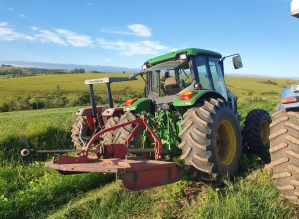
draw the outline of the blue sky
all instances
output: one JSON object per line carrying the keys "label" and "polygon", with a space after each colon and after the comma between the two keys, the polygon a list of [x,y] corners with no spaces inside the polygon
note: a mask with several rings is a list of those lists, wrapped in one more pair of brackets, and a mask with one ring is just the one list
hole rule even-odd
{"label": "blue sky", "polygon": [[253,75],[262,75],[278,77],[299,77],[299,20],[290,16],[290,0],[192,0],[188,1],[168,0],[125,0],[116,0],[112,1],[92,0],[0,0],[0,60],[21,61],[114,66],[132,68],[140,68],[144,61],[151,58],[171,51],[190,47],[214,50],[224,55],[239,53],[243,61],[244,69],[234,70],[230,58],[225,63],[225,72],[230,73]]}

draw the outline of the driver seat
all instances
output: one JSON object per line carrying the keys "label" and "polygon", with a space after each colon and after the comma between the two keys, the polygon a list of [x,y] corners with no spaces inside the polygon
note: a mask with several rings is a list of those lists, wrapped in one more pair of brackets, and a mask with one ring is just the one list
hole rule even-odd
{"label": "driver seat", "polygon": [[175,77],[169,77],[165,79],[165,91],[166,95],[174,95],[180,92],[180,88]]}

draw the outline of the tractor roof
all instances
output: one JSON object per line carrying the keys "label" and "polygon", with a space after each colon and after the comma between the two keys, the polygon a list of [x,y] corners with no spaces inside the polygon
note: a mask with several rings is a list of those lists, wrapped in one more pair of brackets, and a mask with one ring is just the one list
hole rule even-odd
{"label": "tractor roof", "polygon": [[169,60],[174,59],[180,55],[178,54],[187,53],[190,55],[200,55],[198,54],[212,56],[219,58],[223,57],[222,56],[221,54],[213,51],[201,49],[191,48],[186,48],[188,49],[184,49],[172,52],[147,60],[144,64],[156,64],[160,62]]}

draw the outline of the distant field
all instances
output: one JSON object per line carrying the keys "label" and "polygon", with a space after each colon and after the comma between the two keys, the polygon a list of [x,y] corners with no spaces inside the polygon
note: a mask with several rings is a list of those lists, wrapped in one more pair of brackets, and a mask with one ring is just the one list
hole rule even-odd
{"label": "distant field", "polygon": [[[58,93],[68,99],[72,99],[78,96],[80,93],[89,91],[89,86],[84,84],[84,80],[91,79],[109,77],[128,77],[132,74],[109,73],[111,74],[93,73],[86,73],[84,74],[73,74],[51,75],[41,75],[28,77],[16,78],[0,78],[0,103],[20,98],[24,98],[29,96],[31,99],[38,98],[42,99],[54,97]],[[124,94],[129,95],[124,91],[129,89],[132,94],[143,91],[144,85],[141,81],[143,80],[138,78],[138,81],[123,82],[117,83],[112,83],[111,86],[114,95],[118,95],[124,97]],[[101,96],[106,96],[106,87],[104,84],[94,85],[95,94]]]}
{"label": "distant field", "polygon": [[[89,87],[83,84],[85,80],[90,79],[108,77],[128,77],[132,74],[112,73],[108,74],[98,73],[86,73],[84,74],[73,74],[51,75],[43,75],[19,78],[0,78],[0,103],[17,99],[29,97],[31,99],[38,98],[42,100],[48,98],[53,98],[58,94],[70,100],[76,98],[80,93],[89,91]],[[226,78],[227,88],[234,93],[237,94],[240,100],[249,96],[261,96],[261,98],[269,99],[278,98],[281,91],[284,87],[287,87],[293,84],[299,84],[299,80],[265,78],[235,77],[228,76]],[[142,79],[138,76],[138,81],[123,82],[111,84],[113,95],[125,99],[132,97],[138,93],[143,93],[144,83]],[[106,95],[106,86],[102,84],[94,86],[96,95],[100,96],[104,98]],[[261,82],[269,80],[278,84],[267,84],[261,83]]]}
{"label": "distant field", "polygon": [[[240,77],[233,77],[229,76],[231,77],[226,77],[227,88],[229,89],[240,97],[246,96],[251,95],[264,95],[277,96],[279,97],[281,90],[285,87],[289,87],[292,85],[299,84],[299,80],[284,79],[270,78],[262,78]],[[267,85],[267,83],[263,83],[261,82],[266,82],[269,81]],[[266,95],[261,92],[268,93]],[[270,83],[273,82],[273,84]],[[252,92],[252,94],[249,93]]]}

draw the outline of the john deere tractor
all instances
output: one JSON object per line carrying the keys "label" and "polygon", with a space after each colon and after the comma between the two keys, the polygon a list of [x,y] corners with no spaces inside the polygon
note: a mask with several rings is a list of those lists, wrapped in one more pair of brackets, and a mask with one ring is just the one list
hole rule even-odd
{"label": "john deere tractor", "polygon": [[[116,124],[117,125],[145,116],[150,126],[162,142],[162,159],[171,159],[179,154],[186,167],[193,171],[194,176],[198,177],[202,180],[208,180],[215,179],[221,175],[233,176],[237,170],[242,151],[242,140],[240,122],[237,105],[237,96],[227,91],[224,76],[224,59],[233,56],[233,64],[236,69],[243,67],[239,54],[223,57],[220,53],[202,49],[188,48],[156,57],[145,62],[142,66],[142,71],[134,74],[130,78],[141,76],[145,82],[145,97],[140,99],[134,98],[127,101],[123,107],[123,113]],[[249,113],[245,123],[243,144],[254,152],[264,149],[265,144],[269,142],[269,126],[271,119],[266,111],[258,109]],[[149,136],[146,128],[142,125],[134,134],[130,144],[130,148],[140,149],[140,155],[143,150],[153,148],[154,140]],[[116,144],[124,143],[136,125],[132,124],[111,131],[107,142],[111,142],[111,135],[113,139],[112,142]]]}
{"label": "john deere tractor", "polygon": [[[222,175],[233,176],[237,171],[242,152],[242,139],[240,123],[241,119],[238,112],[236,95],[227,91],[224,76],[224,60],[228,57],[232,57],[235,69],[242,68],[242,61],[238,54],[223,57],[217,52],[201,49],[188,48],[156,57],[145,62],[142,66],[142,70],[132,75],[131,80],[138,76],[142,77],[145,83],[144,90],[144,98],[133,98],[126,101],[123,107],[114,108],[111,104],[109,108],[97,108],[95,104],[92,85],[104,81],[108,82],[116,80],[111,78],[86,80],[84,84],[89,84],[91,89],[92,107],[79,111],[79,118],[73,127],[73,140],[79,152],[76,156],[55,155],[54,160],[46,163],[46,166],[57,170],[63,174],[94,172],[116,173],[119,177],[119,181],[122,187],[132,190],[144,189],[178,181],[183,175],[183,168],[174,161],[179,156],[185,168],[191,170],[196,180],[209,181],[215,180]],[[257,108],[249,113],[245,122],[243,144],[247,149],[256,152],[260,152],[268,141],[270,118],[267,112]],[[24,164],[28,164],[31,153],[46,153],[50,151],[36,151],[29,148],[27,142],[24,138],[21,142],[21,153]],[[88,139],[86,146],[82,136]],[[66,152],[66,150],[55,150],[54,152]],[[111,91],[109,100],[112,104]],[[96,156],[90,157],[92,151]],[[86,130],[90,130],[88,136]]]}

